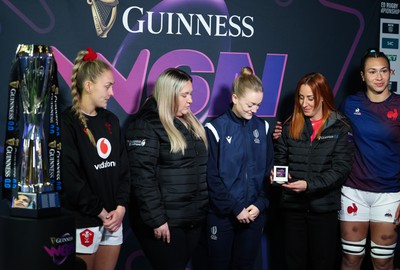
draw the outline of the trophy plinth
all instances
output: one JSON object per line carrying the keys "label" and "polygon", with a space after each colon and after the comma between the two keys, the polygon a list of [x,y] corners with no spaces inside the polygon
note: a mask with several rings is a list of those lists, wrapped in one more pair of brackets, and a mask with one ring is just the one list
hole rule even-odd
{"label": "trophy plinth", "polygon": [[18,191],[13,193],[11,208],[11,215],[15,216],[34,217],[39,217],[57,214],[60,212],[60,206],[58,193],[55,189],[54,184],[54,180],[50,182],[47,159],[47,147],[43,129],[44,116],[51,86],[54,66],[54,59],[50,47],[42,45],[19,45],[17,51],[18,79],[19,89],[23,111],[24,129],[22,137],[21,154],[19,166],[20,167],[18,179]]}

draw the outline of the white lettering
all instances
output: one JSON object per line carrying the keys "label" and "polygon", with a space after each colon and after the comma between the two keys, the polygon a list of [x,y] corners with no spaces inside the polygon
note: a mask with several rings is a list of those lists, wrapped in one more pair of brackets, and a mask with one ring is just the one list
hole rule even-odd
{"label": "white lettering", "polygon": [[[157,35],[161,34],[174,35],[182,35],[186,34],[191,35],[202,36],[202,35],[223,37],[227,36],[234,37],[250,37],[254,35],[255,30],[252,24],[254,20],[252,16],[245,16],[233,15],[229,16],[220,14],[194,14],[190,13],[186,14],[182,13],[144,11],[143,8],[136,6],[131,6],[124,11],[122,18],[122,23],[125,29],[131,33],[143,33],[146,31],[151,34]],[[139,16],[142,19],[134,19]]]}
{"label": "white lettering", "polygon": [[12,157],[13,147],[9,146],[6,147],[5,164],[5,177],[7,178],[11,177],[11,173],[12,167],[11,169],[12,163]]}
{"label": "white lettering", "polygon": [[112,167],[116,167],[116,162],[114,161],[103,161],[102,163],[95,165],[94,166],[96,170],[98,170],[107,168]]}
{"label": "white lettering", "polygon": [[132,6],[125,10],[124,14],[123,12],[122,22],[124,27],[128,32],[135,33],[143,33],[143,29],[144,21],[142,20],[137,20],[138,24],[138,30],[132,30],[129,25],[128,18],[131,10],[136,9],[140,11],[141,15],[143,15],[143,8]]}

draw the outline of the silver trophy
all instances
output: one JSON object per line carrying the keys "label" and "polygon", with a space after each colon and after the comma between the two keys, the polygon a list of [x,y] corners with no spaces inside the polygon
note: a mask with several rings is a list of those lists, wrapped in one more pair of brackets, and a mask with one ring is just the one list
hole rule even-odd
{"label": "silver trophy", "polygon": [[38,45],[19,45],[17,51],[17,55],[19,90],[22,104],[24,128],[21,143],[20,165],[18,169],[19,174],[18,179],[18,194],[13,196],[11,212],[12,215],[38,217],[51,215],[58,212],[60,207],[58,193],[55,189],[54,183],[50,181],[48,169],[47,155],[48,151],[44,134],[44,116],[46,111],[53,73],[55,65],[53,55],[50,46]]}

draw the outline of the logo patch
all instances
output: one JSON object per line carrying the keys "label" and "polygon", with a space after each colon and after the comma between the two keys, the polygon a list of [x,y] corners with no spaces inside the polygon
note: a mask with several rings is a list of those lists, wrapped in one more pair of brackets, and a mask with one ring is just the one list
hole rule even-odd
{"label": "logo patch", "polygon": [[347,209],[348,214],[353,214],[353,216],[356,216],[357,214],[358,208],[355,203],[352,203],[352,206],[348,206]]}
{"label": "logo patch", "polygon": [[256,129],[253,131],[254,141],[256,144],[260,144],[259,133],[260,132]]}
{"label": "logo patch", "polygon": [[232,138],[232,136],[227,136],[226,139],[230,145]]}
{"label": "logo patch", "polygon": [[398,116],[398,112],[397,108],[395,108],[391,111],[388,111],[387,114],[387,118],[388,118],[394,121],[396,120]]}
{"label": "logo patch", "polygon": [[353,114],[356,115],[361,115],[361,112],[359,108],[355,109],[355,110]]}
{"label": "logo patch", "polygon": [[108,139],[106,138],[100,138],[97,142],[96,148],[97,148],[98,155],[102,158],[105,159],[110,155],[112,148],[110,143]]}
{"label": "logo patch", "polygon": [[393,217],[390,210],[388,210],[385,214],[384,216],[387,217],[392,218]]}
{"label": "logo patch", "polygon": [[80,233],[80,240],[82,245],[88,247],[92,245],[93,243],[94,234],[91,230],[87,229]]}
{"label": "logo patch", "polygon": [[138,146],[142,147],[145,146],[146,142],[146,140],[144,139],[142,140],[128,140],[128,146]]}
{"label": "logo patch", "polygon": [[218,240],[218,238],[216,234],[217,234],[217,226],[212,226],[210,229],[211,234],[210,238],[213,240]]}

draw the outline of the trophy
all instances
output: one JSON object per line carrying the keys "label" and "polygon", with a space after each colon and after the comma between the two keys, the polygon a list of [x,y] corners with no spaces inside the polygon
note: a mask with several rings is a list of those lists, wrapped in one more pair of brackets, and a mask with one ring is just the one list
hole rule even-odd
{"label": "trophy", "polygon": [[20,142],[20,151],[19,164],[17,164],[17,192],[13,192],[13,196],[11,204],[11,215],[15,216],[36,217],[49,216],[58,214],[60,210],[59,196],[56,188],[55,181],[50,181],[48,166],[48,154],[46,142],[44,134],[44,117],[51,90],[51,83],[53,80],[55,65],[54,58],[50,47],[42,45],[19,45],[17,51],[16,67],[18,76],[18,89],[22,106],[23,118],[23,133]]}

